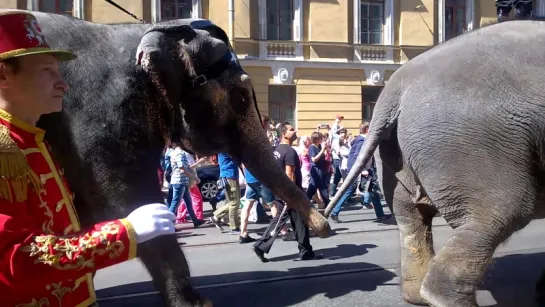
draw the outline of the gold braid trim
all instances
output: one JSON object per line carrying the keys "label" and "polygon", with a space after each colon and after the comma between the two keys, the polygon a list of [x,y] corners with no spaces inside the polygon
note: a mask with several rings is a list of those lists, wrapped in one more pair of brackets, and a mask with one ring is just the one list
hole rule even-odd
{"label": "gold braid trim", "polygon": [[4,125],[0,125],[0,198],[10,201],[23,202],[27,200],[28,187],[29,181],[37,191],[40,191],[39,187],[40,185],[39,179],[35,173],[31,169],[23,152],[11,137],[9,133],[9,129]]}

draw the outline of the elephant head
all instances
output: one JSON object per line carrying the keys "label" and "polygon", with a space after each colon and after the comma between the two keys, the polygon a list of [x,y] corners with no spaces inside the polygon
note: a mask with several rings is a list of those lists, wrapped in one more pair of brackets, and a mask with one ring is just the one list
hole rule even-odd
{"label": "elephant head", "polygon": [[223,30],[206,20],[177,20],[161,23],[150,27],[144,34],[137,51],[137,64],[150,74],[155,85],[161,89],[176,115],[173,130],[180,135],[186,150],[202,155],[211,155],[221,152],[229,153],[235,160],[243,163],[257,179],[272,190],[274,194],[286,201],[288,205],[300,213],[314,231],[321,236],[328,236],[329,226],[321,214],[312,207],[305,194],[291,182],[276,162],[261,122],[252,82],[239,63],[235,54],[229,44],[227,35]]}

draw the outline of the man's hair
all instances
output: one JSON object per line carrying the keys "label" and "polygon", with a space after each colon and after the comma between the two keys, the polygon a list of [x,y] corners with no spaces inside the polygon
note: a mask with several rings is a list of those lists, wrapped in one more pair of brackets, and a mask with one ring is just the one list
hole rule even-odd
{"label": "man's hair", "polygon": [[323,134],[320,132],[319,132],[316,131],[311,134],[311,142],[314,143],[320,140],[323,140]]}
{"label": "man's hair", "polygon": [[170,140],[172,149],[173,148],[177,148],[175,147],[180,146],[181,148],[182,142],[181,137],[177,135],[173,135]]}
{"label": "man's hair", "polygon": [[359,128],[359,133],[361,134],[365,133],[365,132],[369,127],[369,122],[365,121],[364,123],[363,121]]}
{"label": "man's hair", "polygon": [[19,63],[17,58],[8,58],[10,59],[1,60],[0,63],[1,65],[6,66],[10,66],[13,72],[15,73],[18,71],[19,67]]}
{"label": "man's hair", "polygon": [[286,126],[291,126],[291,124],[290,123],[286,121],[281,124],[280,129],[281,135],[283,135],[288,132],[288,127]]}
{"label": "man's hair", "polygon": [[347,130],[346,128],[342,128],[338,130],[337,131],[337,132],[335,133],[340,135],[342,133],[347,134]]}

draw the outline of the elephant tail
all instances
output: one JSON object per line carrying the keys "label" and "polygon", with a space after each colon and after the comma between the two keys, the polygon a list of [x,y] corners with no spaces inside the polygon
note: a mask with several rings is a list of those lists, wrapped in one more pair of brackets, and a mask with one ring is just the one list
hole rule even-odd
{"label": "elephant tail", "polygon": [[[396,125],[399,114],[401,109],[400,105],[402,92],[402,88],[400,85],[396,86],[390,81],[390,87],[386,86],[379,97],[375,107],[367,136],[363,146],[360,151],[356,160],[345,180],[325,210],[324,215],[327,219],[332,210],[342,197],[346,191],[358,178],[358,177],[371,160],[375,151],[381,140],[389,139],[392,132]],[[396,75],[394,74],[390,80]]]}

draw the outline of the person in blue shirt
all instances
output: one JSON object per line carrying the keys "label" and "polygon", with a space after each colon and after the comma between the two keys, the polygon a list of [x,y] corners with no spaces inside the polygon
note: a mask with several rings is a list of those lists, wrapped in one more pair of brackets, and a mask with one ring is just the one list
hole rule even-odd
{"label": "person in blue shirt", "polygon": [[240,234],[240,221],[239,216],[240,196],[239,173],[239,166],[227,153],[218,153],[218,162],[220,170],[220,179],[225,190],[226,200],[226,204],[220,208],[213,212],[213,216],[209,218],[209,221],[213,223],[218,229],[223,230],[222,226],[220,225],[220,221],[225,215],[229,214],[229,222],[230,230],[229,234],[238,235]]}
{"label": "person in blue shirt", "polygon": [[[366,192],[367,192],[366,196],[370,197],[378,220],[383,220],[389,217],[384,214],[380,198],[376,193],[376,189],[373,189],[373,184],[376,184],[376,179],[373,181],[374,173],[372,167],[372,161],[370,161],[363,171],[362,174],[365,179],[370,181]],[[360,134],[352,141],[347,163],[348,173],[351,170],[364,144],[367,133],[369,129],[369,122],[363,122],[360,126],[359,130]],[[356,180],[346,191],[334,208],[330,216],[332,220],[340,224],[341,222],[338,217],[344,203],[351,199],[355,193],[358,187],[358,183]],[[360,197],[360,201],[365,207],[366,205]]]}

